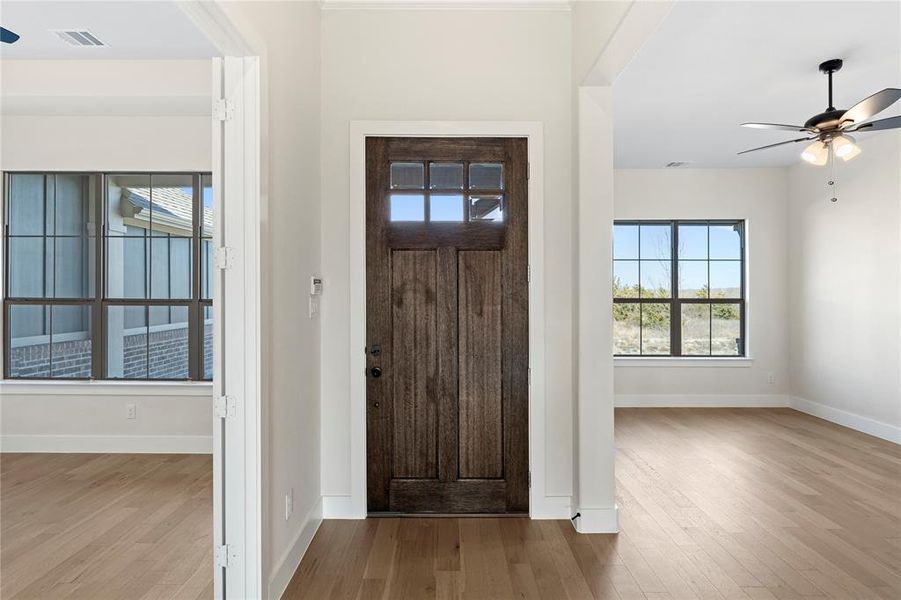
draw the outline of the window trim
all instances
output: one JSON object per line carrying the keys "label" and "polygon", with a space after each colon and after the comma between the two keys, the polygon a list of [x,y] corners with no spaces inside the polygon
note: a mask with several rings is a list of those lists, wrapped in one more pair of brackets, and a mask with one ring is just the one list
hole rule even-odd
{"label": "window trim", "polygon": [[[634,360],[649,363],[653,361],[668,361],[660,366],[688,366],[687,361],[704,361],[710,363],[728,361],[722,366],[736,366],[738,360],[751,361],[748,345],[747,292],[747,219],[614,219],[614,226],[668,225],[671,231],[670,268],[670,298],[613,298],[613,304],[667,304],[670,308],[670,354],[613,354],[615,364],[628,367],[627,361]],[[679,229],[680,225],[704,225],[708,226],[740,225],[740,293],[738,298],[679,298]],[[712,354],[706,355],[682,354],[681,325],[681,309],[683,304],[738,304],[741,347],[737,355]],[[639,253],[636,259],[610,259],[613,267],[617,261],[633,261],[641,263],[639,232]],[[711,259],[709,255],[709,232],[708,228],[708,257],[703,261],[709,266],[712,261],[736,259]],[[638,285],[641,290],[640,269]],[[710,283],[708,278],[708,295]]]}
{"label": "window trim", "polygon": [[[10,382],[20,383],[79,382],[84,383],[109,382],[135,386],[150,384],[205,384],[211,381],[204,378],[203,312],[205,307],[212,306],[213,299],[203,297],[202,247],[205,240],[203,225],[203,179],[212,175],[207,171],[153,171],[131,170],[122,171],[11,170],[2,172],[2,199],[0,203],[0,215],[3,225],[2,281],[3,285],[2,322],[3,361],[2,371],[5,390]],[[107,231],[108,177],[116,175],[147,175],[152,184],[152,176],[188,176],[192,177],[191,270],[191,297],[176,299],[130,298],[111,298],[107,296],[106,248],[108,237]],[[79,175],[87,177],[89,188],[93,182],[94,220],[93,244],[94,248],[93,297],[74,298],[64,297],[9,297],[10,263],[9,205],[11,178],[17,175],[41,175],[45,178],[60,175]],[[116,378],[108,376],[106,328],[107,307],[120,305],[161,306],[186,306],[188,310],[188,378],[149,378],[149,362],[146,378]],[[59,306],[90,305],[91,359],[91,376],[85,377],[10,377],[10,352],[11,344],[9,318],[10,307],[18,305]],[[52,352],[50,362],[52,370]]]}

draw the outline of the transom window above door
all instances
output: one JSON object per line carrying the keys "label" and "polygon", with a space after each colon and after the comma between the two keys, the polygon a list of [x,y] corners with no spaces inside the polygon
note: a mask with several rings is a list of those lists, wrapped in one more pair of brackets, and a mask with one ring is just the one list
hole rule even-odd
{"label": "transom window above door", "polygon": [[391,223],[502,223],[504,219],[504,164],[499,162],[403,161],[394,161],[390,163],[389,194],[389,219]]}
{"label": "transom window above door", "polygon": [[618,356],[733,357],[745,356],[746,306],[744,221],[738,220],[681,221],[616,221],[614,225],[613,276],[613,353]]}

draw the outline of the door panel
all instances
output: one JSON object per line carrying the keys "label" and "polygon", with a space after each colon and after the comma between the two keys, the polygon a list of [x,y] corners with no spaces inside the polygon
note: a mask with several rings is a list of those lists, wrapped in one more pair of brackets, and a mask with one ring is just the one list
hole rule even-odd
{"label": "door panel", "polygon": [[437,478],[437,405],[435,392],[437,373],[436,340],[436,251],[400,251],[392,252],[391,268],[392,276],[392,305],[394,369],[390,379],[393,385],[394,409],[393,427],[394,435],[393,475],[397,478]]}
{"label": "door panel", "polygon": [[[369,512],[518,513],[528,511],[528,381],[527,148],[525,139],[475,138],[432,139],[374,138],[367,139],[367,487]],[[399,168],[415,175],[391,184],[391,164],[405,162]],[[478,168],[483,177],[469,177],[470,163],[489,164]],[[430,181],[431,166],[438,161],[442,178]],[[398,211],[392,215],[392,196],[407,195],[397,203]],[[504,176],[484,177],[486,171]]]}
{"label": "door panel", "polygon": [[502,422],[501,321],[501,257],[498,251],[464,251],[459,253],[458,316],[459,332],[459,432],[460,478],[499,478],[503,476]]}

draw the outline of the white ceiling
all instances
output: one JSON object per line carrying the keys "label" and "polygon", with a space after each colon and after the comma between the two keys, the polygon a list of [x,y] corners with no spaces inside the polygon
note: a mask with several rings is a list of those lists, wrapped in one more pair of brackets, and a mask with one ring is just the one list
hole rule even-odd
{"label": "white ceiling", "polygon": [[[4,0],[0,6],[0,25],[19,34],[22,38],[14,44],[0,44],[0,59],[134,59],[193,59],[208,58],[217,55],[216,49],[172,1],[78,1],[38,1]],[[57,29],[88,29],[109,47],[87,48],[69,46],[50,31]]]}
{"label": "white ceiling", "polygon": [[[659,168],[671,161],[692,161],[691,167],[778,167],[797,163],[804,142],[737,157],[738,151],[799,137],[788,132],[754,130],[739,127],[739,123],[751,121],[798,125],[827,107],[827,78],[816,69],[819,63],[832,58],[844,58],[844,68],[834,76],[835,106],[843,110],[882,88],[901,86],[901,2],[701,2],[681,1],[616,81],[614,88],[615,132],[615,163],[620,168]],[[901,114],[901,102],[879,116],[886,117]],[[860,134],[860,145],[866,153],[866,137],[881,133]]]}

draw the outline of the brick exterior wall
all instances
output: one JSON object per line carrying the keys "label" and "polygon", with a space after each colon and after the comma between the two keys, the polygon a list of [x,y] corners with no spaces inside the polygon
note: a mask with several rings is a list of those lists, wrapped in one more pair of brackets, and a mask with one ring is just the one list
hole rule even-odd
{"label": "brick exterior wall", "polygon": [[[12,348],[10,354],[10,377],[26,378],[89,378],[91,374],[92,340],[53,342],[53,374],[50,373],[50,344],[39,344]],[[150,364],[149,379],[187,379],[189,375],[188,368],[188,328],[179,328],[151,333],[149,346]],[[124,379],[145,379],[147,367],[147,334],[138,334],[124,337]],[[204,332],[204,367],[205,375],[211,376],[212,355],[212,327],[207,325]]]}

